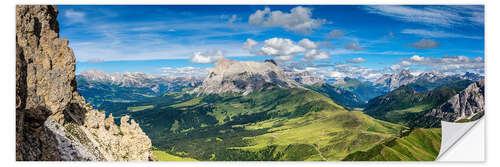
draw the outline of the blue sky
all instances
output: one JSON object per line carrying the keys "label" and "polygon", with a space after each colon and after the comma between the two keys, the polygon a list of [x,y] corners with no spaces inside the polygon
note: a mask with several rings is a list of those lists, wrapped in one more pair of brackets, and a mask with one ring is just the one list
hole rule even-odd
{"label": "blue sky", "polygon": [[415,72],[430,71],[449,73],[459,73],[467,71],[484,73],[484,6],[359,6],[339,5],[297,6],[293,5],[281,6],[73,6],[59,5],[60,37],[67,37],[78,61],[77,72],[92,69],[102,70],[108,72],[143,72],[159,75],[186,75],[185,69],[189,67],[194,75],[203,75],[207,68],[213,67],[213,62],[223,57],[239,60],[254,60],[275,59],[285,68],[300,70],[307,70],[324,77],[338,77],[347,76],[368,79],[390,72],[408,68]]}

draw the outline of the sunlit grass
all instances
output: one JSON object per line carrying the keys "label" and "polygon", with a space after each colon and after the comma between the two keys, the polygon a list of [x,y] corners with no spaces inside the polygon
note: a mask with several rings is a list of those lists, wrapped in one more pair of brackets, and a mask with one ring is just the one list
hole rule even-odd
{"label": "sunlit grass", "polygon": [[133,112],[141,111],[143,110],[150,109],[154,108],[154,105],[144,105],[146,106],[142,106],[128,107],[127,109],[128,111]]}
{"label": "sunlit grass", "polygon": [[155,156],[155,161],[197,161],[196,159],[190,158],[186,158],[173,155],[166,153],[168,152],[158,150],[154,150],[153,153],[154,158]]}

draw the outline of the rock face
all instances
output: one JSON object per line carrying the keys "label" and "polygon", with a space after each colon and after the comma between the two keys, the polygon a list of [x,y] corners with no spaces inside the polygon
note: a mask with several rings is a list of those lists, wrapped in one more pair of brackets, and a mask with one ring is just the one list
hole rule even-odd
{"label": "rock face", "polygon": [[447,102],[432,110],[425,114],[423,119],[426,119],[426,117],[430,117],[437,118],[443,121],[451,122],[455,122],[461,120],[468,120],[470,121],[479,119],[483,115],[485,111],[484,107],[485,105],[484,90],[484,79],[479,81],[471,84],[465,89],[458,94],[450,98]]}
{"label": "rock face", "polygon": [[323,79],[319,77],[311,75],[309,72],[305,71],[286,70],[284,71],[287,77],[301,84],[306,85],[322,84],[325,83]]}
{"label": "rock face", "polygon": [[208,94],[240,93],[245,95],[251,92],[265,88],[275,86],[287,88],[300,87],[300,84],[286,77],[285,73],[274,63],[270,61],[261,62],[249,61],[241,61],[241,62],[225,59],[221,59],[215,63],[215,67],[209,70],[209,74],[200,86],[194,89],[191,93]]}
{"label": "rock face", "polygon": [[58,11],[55,6],[37,5],[18,5],[16,9],[16,160],[97,160],[113,161],[118,160],[152,160],[151,147],[151,142],[134,121],[127,122],[127,117],[122,118],[122,123],[119,128],[113,123],[112,118],[105,119],[105,112],[93,110],[77,92],[74,72],[75,68],[75,58],[72,51],[68,46],[68,40],[59,38],[59,26],[56,18]]}

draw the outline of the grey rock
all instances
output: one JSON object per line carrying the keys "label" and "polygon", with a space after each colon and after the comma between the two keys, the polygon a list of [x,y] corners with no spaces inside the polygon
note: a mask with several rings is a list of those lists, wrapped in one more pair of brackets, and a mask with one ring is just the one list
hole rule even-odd
{"label": "grey rock", "polygon": [[458,94],[452,97],[445,103],[436,108],[433,109],[424,115],[424,119],[429,118],[427,117],[437,118],[443,121],[451,122],[455,122],[464,119],[471,121],[479,119],[483,115],[485,111],[484,107],[485,105],[484,88],[484,79],[479,81],[471,84],[465,89]]}

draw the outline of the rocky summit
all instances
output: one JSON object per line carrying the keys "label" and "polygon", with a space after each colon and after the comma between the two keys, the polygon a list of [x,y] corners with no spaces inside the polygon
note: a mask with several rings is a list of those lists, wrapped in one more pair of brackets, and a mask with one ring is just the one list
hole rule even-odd
{"label": "rocky summit", "polygon": [[54,6],[40,5],[18,5],[16,9],[16,160],[30,161],[35,160],[47,160],[51,161],[70,160],[135,161],[144,161],[152,159],[151,142],[135,121],[131,120],[126,116],[122,117],[120,126],[115,124],[112,116],[105,118],[105,112],[94,110],[77,91],[75,76],[75,57],[72,50],[68,46],[68,40],[59,38],[59,26],[57,20],[58,9]]}
{"label": "rocky summit", "polygon": [[221,59],[216,62],[214,68],[209,70],[208,76],[205,79],[202,84],[193,90],[192,93],[207,94],[241,93],[245,95],[253,91],[275,86],[279,87],[288,88],[301,87],[300,84],[288,78],[278,65],[272,61],[259,62],[251,61],[237,61],[226,59]]}

